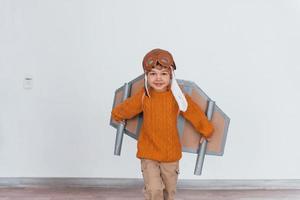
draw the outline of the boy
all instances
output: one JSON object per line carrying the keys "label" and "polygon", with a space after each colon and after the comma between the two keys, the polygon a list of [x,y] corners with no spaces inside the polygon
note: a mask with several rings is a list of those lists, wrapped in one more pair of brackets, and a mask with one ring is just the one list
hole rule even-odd
{"label": "boy", "polygon": [[173,72],[176,68],[172,55],[167,51],[160,49],[154,49],[145,55],[143,62],[143,67],[145,75],[145,88],[141,90],[117,106],[112,111],[112,116],[115,120],[120,122],[126,119],[129,119],[142,112],[143,112],[143,123],[137,145],[137,156],[141,161],[141,168],[144,181],[144,195],[146,200],[173,200],[175,195],[177,182],[179,171],[179,161],[182,155],[180,140],[177,128],[177,120],[178,114],[182,114],[194,127],[197,131],[203,135],[200,142],[202,142],[210,137],[213,131],[212,124],[209,122],[204,113],[192,99],[187,95],[183,95],[177,83]]}

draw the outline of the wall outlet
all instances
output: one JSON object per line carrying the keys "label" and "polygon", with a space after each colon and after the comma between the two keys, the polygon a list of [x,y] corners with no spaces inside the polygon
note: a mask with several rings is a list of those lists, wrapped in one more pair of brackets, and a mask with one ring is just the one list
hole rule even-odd
{"label": "wall outlet", "polygon": [[24,78],[23,83],[23,88],[26,89],[32,89],[33,85],[33,78],[30,76],[28,76]]}

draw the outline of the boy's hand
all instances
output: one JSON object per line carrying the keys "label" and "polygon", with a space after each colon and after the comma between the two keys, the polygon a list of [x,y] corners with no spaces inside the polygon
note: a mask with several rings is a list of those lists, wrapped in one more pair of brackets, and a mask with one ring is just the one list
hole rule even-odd
{"label": "boy's hand", "polygon": [[206,138],[202,136],[200,140],[200,144],[202,144],[206,139],[208,143],[209,142],[211,141],[211,138]]}

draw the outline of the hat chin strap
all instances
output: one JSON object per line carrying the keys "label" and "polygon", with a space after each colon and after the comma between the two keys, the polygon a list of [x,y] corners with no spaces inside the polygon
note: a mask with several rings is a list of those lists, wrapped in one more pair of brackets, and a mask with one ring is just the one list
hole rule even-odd
{"label": "hat chin strap", "polygon": [[187,110],[188,106],[188,105],[187,101],[178,84],[176,80],[174,71],[175,70],[171,69],[172,75],[171,90],[179,107],[180,111],[186,112],[185,111]]}
{"label": "hat chin strap", "polygon": [[144,77],[144,84],[146,91],[148,97],[150,97],[150,94],[148,88],[148,82],[146,72],[143,74],[145,74]]}

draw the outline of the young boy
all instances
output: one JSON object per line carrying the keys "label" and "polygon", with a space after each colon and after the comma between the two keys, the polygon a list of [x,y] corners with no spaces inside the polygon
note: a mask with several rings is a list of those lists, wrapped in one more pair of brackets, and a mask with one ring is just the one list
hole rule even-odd
{"label": "young boy", "polygon": [[146,54],[143,60],[143,67],[145,75],[145,88],[141,90],[117,106],[112,111],[112,116],[115,120],[120,122],[126,119],[129,119],[142,112],[143,112],[143,122],[137,145],[137,156],[141,161],[141,168],[144,181],[144,195],[146,200],[173,200],[175,195],[177,182],[179,171],[179,161],[182,155],[182,151],[177,128],[177,120],[178,114],[182,114],[194,127],[198,132],[202,134],[201,142],[210,137],[213,131],[212,124],[209,122],[204,113],[192,99],[187,95],[183,95],[177,84],[173,71],[176,67],[172,55],[167,51],[160,49],[155,49]]}

